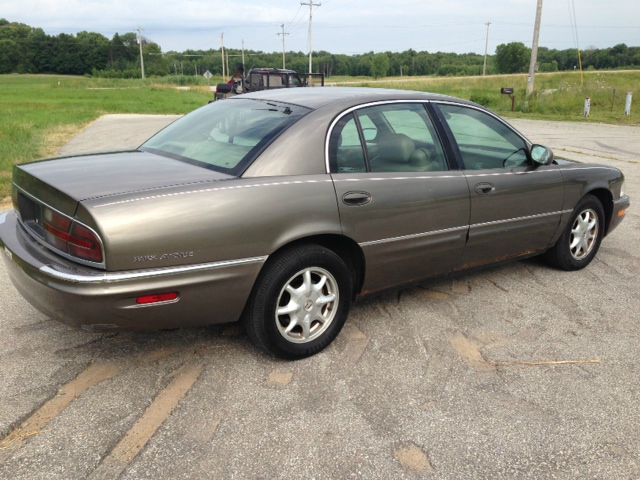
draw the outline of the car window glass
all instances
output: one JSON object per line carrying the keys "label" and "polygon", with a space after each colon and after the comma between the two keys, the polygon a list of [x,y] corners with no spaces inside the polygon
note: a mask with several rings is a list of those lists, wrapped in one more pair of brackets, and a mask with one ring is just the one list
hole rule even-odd
{"label": "car window glass", "polygon": [[241,99],[235,99],[214,102],[191,113],[178,120],[154,136],[143,145],[142,149],[230,174],[235,174],[243,170],[255,157],[259,152],[283,131],[308,112],[306,108],[268,101]]}
{"label": "car window glass", "polygon": [[374,141],[377,136],[378,132],[377,128],[375,124],[367,114],[361,113],[359,116],[359,120],[365,141],[365,142],[369,143]]}
{"label": "car window glass", "polygon": [[415,111],[390,110],[383,113],[384,117],[392,127],[395,133],[405,135],[415,141],[420,142],[435,143],[428,128],[425,128],[425,123],[423,119],[424,111],[417,112]]}
{"label": "car window glass", "polygon": [[332,171],[339,173],[356,172],[366,172],[365,157],[357,126],[353,115],[349,114],[341,119],[336,125],[333,130],[330,145],[330,156],[333,166]]}
{"label": "car window glass", "polygon": [[511,168],[528,164],[527,147],[523,139],[503,123],[488,114],[475,109],[451,105],[438,105],[442,112],[459,148],[466,169],[473,170],[505,168]]}
{"label": "car window glass", "polygon": [[375,129],[376,135],[371,137],[366,134],[369,163],[372,172],[410,172],[443,171],[448,169],[444,152],[438,138],[432,123],[423,105],[419,103],[408,103],[406,104],[393,104],[368,107],[358,111],[358,116],[364,131],[367,117]]}

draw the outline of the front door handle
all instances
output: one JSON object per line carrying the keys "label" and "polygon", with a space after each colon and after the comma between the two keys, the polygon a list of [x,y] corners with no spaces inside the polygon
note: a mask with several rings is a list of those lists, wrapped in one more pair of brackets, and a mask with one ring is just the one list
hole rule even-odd
{"label": "front door handle", "polygon": [[370,192],[365,192],[359,191],[361,192],[347,192],[342,196],[342,200],[345,205],[352,206],[359,206],[368,204],[372,198]]}
{"label": "front door handle", "polygon": [[489,194],[495,191],[495,188],[493,184],[484,182],[486,183],[479,183],[475,185],[475,191],[476,193],[484,195]]}

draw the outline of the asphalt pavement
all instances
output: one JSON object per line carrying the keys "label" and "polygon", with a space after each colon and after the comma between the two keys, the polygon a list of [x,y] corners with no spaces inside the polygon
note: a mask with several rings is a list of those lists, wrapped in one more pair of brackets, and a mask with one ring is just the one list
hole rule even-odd
{"label": "asphalt pavement", "polygon": [[[604,243],[594,262],[582,272],[559,272],[534,259],[424,283],[416,287],[391,292],[356,304],[342,333],[327,350],[311,358],[295,362],[280,361],[258,353],[236,325],[143,334],[121,333],[99,334],[75,330],[51,320],[28,305],[12,287],[2,265],[0,273],[0,479],[144,479],[179,478],[251,479],[530,478],[631,479],[640,477],[640,328],[640,216],[634,202],[640,198],[640,127],[520,120],[512,122],[534,141],[551,146],[559,155],[621,167],[626,176],[625,191],[632,196],[632,207],[622,225]],[[68,144],[61,153],[133,148],[174,117],[108,115],[95,122]]]}

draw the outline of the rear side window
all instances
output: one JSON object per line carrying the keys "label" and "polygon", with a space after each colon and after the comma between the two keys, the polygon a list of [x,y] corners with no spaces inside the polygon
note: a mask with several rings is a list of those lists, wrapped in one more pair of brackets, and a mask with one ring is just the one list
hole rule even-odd
{"label": "rear side window", "polygon": [[249,99],[235,99],[214,102],[191,113],[173,123],[146,142],[140,149],[199,165],[214,170],[233,175],[241,173],[270,142],[310,110],[303,107],[268,101]]}
{"label": "rear side window", "polygon": [[411,172],[444,171],[448,169],[444,152],[434,127],[422,103],[401,103],[369,107],[356,111],[364,130],[366,125],[375,136],[371,135],[365,129],[366,148],[371,172]]}
{"label": "rear side window", "polygon": [[444,151],[429,115],[422,103],[392,103],[362,108],[341,118],[332,131],[329,153],[332,171],[337,173],[356,172],[414,172],[447,171],[448,167]]}
{"label": "rear side window", "polygon": [[365,157],[357,125],[352,113],[341,118],[338,123],[334,127],[330,143],[330,157],[332,160],[332,171],[337,173],[364,172],[366,171]]}

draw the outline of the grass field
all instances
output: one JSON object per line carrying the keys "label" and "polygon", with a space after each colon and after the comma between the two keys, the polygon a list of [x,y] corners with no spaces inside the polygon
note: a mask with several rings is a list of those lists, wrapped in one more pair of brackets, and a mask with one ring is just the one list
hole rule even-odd
{"label": "grass field", "polygon": [[92,79],[80,77],[36,75],[0,75],[0,202],[10,194],[11,165],[57,154],[57,150],[87,123],[106,113],[139,113],[180,114],[188,112],[207,103],[211,96],[205,87],[184,91],[165,84],[149,85],[137,80]]}
{"label": "grass field", "polygon": [[[440,93],[474,101],[502,114],[518,117],[599,122],[626,124],[640,124],[640,101],[640,70],[638,71],[619,71],[585,72],[583,84],[579,72],[566,72],[546,74],[537,74],[536,79],[536,92],[529,102],[525,103],[527,75],[513,75],[478,77],[397,77],[378,80],[355,80],[344,78],[328,80],[338,85],[363,86],[383,88],[396,88]],[[625,96],[630,91],[636,95],[631,117],[624,117]],[[516,111],[512,114],[510,97],[500,94],[500,87],[511,87],[515,88],[516,104]],[[583,119],[584,97],[591,97],[591,117],[587,120]]]}
{"label": "grass field", "polygon": [[[203,79],[194,77],[135,80],[109,79],[40,75],[0,75],[0,211],[2,202],[10,193],[11,165],[57,154],[57,150],[86,124],[106,113],[130,113],[183,114],[205,104],[212,96]],[[538,74],[537,79],[537,94],[525,105],[526,75],[475,77],[398,77],[375,80],[364,77],[333,77],[326,80],[328,84],[408,89],[446,94],[475,101],[503,114],[520,117],[629,124],[640,124],[640,90],[640,71],[622,71],[618,72],[586,72],[582,86],[579,73]],[[635,91],[636,97],[632,117],[624,117],[624,98],[627,91]],[[511,99],[500,94],[500,87],[514,87],[516,91],[516,112],[511,114]],[[585,95],[592,97],[592,117],[588,120],[581,118]],[[215,85],[219,79],[212,79],[211,84]]]}

